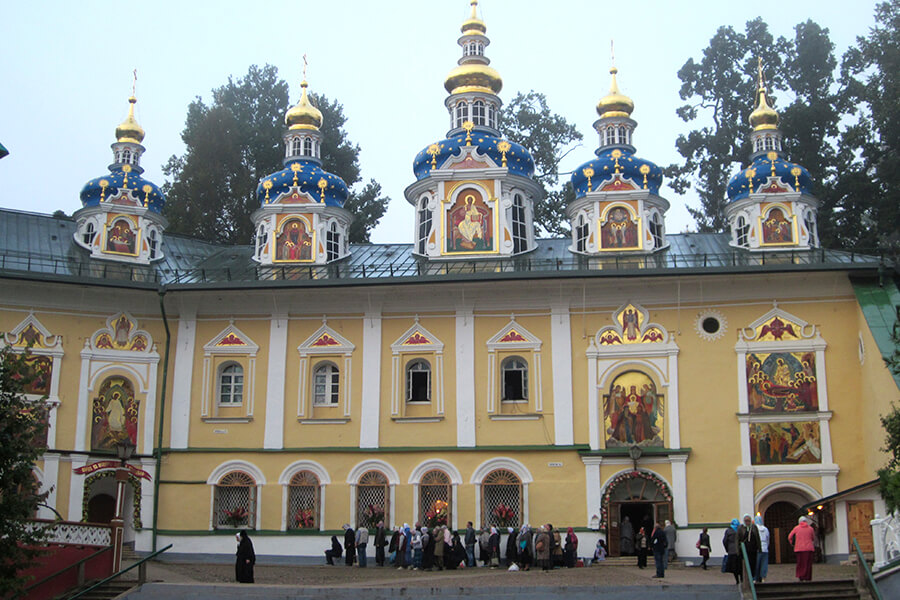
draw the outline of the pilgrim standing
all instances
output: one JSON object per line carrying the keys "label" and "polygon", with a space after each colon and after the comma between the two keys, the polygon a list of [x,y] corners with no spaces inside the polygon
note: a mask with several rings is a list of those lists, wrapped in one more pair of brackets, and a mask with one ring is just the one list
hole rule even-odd
{"label": "pilgrim standing", "polygon": [[482,529],[481,533],[479,536],[479,543],[480,557],[483,562],[483,566],[488,566],[490,563],[490,531],[487,525],[485,524]]}
{"label": "pilgrim standing", "polygon": [[757,557],[761,544],[759,530],[748,513],[743,516],[743,523],[739,526],[738,531],[739,549],[742,542],[746,550],[747,558],[751,572],[746,575],[755,580],[756,576],[756,571]]}
{"label": "pilgrim standing", "polygon": [[637,565],[639,569],[644,569],[647,565],[647,556],[649,545],[649,539],[644,527],[641,527],[638,532],[635,540],[637,556]]}
{"label": "pilgrim standing", "polygon": [[521,569],[528,571],[533,563],[534,559],[533,536],[530,526],[526,524],[521,527],[517,537],[519,565]]}
{"label": "pilgrim standing", "polygon": [[548,530],[551,536],[551,559],[553,568],[564,565],[563,554],[562,539],[558,529],[553,528],[552,524],[547,524]]}
{"label": "pilgrim standing", "polygon": [[797,561],[795,575],[801,581],[812,581],[812,565],[815,546],[814,547],[815,533],[814,529],[810,526],[809,521],[806,517],[800,517],[798,525],[793,528],[788,536],[788,540],[792,544]]}
{"label": "pilgrim standing", "polygon": [[565,543],[565,563],[567,568],[574,568],[576,563],[578,543],[578,539],[572,527],[568,527]]}
{"label": "pilgrim standing", "polygon": [[395,527],[390,538],[388,548],[388,552],[390,557],[390,561],[392,566],[399,565],[399,558],[397,554],[397,549],[398,551],[400,537],[399,528]]}
{"label": "pilgrim standing", "polygon": [[634,529],[629,517],[625,516],[620,528],[620,551],[622,555],[629,555],[633,554],[635,549],[634,544]]}
{"label": "pilgrim standing", "polygon": [[742,567],[740,559],[738,540],[738,529],[741,523],[736,519],[732,519],[730,527],[726,528],[723,538],[723,544],[727,555],[725,571],[733,574],[736,583],[740,584],[742,577]]}
{"label": "pilgrim standing", "polygon": [[656,573],[652,578],[664,578],[667,559],[667,548],[668,546],[667,537],[662,527],[657,523],[651,536],[650,541],[650,545],[653,551],[656,569]]}
{"label": "pilgrim standing", "polygon": [[506,546],[506,566],[508,567],[518,562],[518,553],[517,534],[515,529],[509,526],[508,531],[508,536]]}
{"label": "pilgrim standing", "polygon": [[755,519],[756,524],[759,531],[760,543],[760,551],[757,556],[757,564],[755,574],[757,583],[762,583],[767,576],[768,568],[768,551],[770,540],[770,533],[767,527],[763,523],[763,518],[758,514]]}
{"label": "pilgrim standing", "polygon": [[375,558],[377,567],[383,567],[385,562],[385,547],[387,544],[385,527],[383,521],[379,521],[377,525],[374,540],[375,549],[376,551]]}
{"label": "pilgrim standing", "polygon": [[468,521],[464,539],[465,544],[466,558],[467,559],[466,566],[469,567],[476,567],[475,558],[475,547],[477,539],[472,521]]}
{"label": "pilgrim standing", "polygon": [[697,547],[702,558],[701,566],[703,570],[707,570],[707,564],[710,554],[711,543],[708,533],[708,528],[703,527],[697,543]]}
{"label": "pilgrim standing", "polygon": [[541,526],[535,540],[535,548],[536,564],[541,567],[542,571],[548,571],[552,569],[550,557],[551,555],[551,539],[546,526]]}
{"label": "pilgrim standing", "polygon": [[237,583],[254,583],[254,576],[255,554],[252,542],[247,534],[246,530],[241,530],[237,536],[238,546],[236,556],[235,570]]}
{"label": "pilgrim standing", "polygon": [[496,568],[499,566],[500,548],[500,536],[496,527],[491,527],[489,540],[490,552],[490,562],[491,568]]}
{"label": "pilgrim standing", "polygon": [[671,562],[677,558],[677,554],[675,549],[675,545],[677,538],[677,534],[675,526],[668,520],[666,519],[664,531],[667,540],[668,556],[668,561]]}
{"label": "pilgrim standing", "polygon": [[346,566],[352,566],[355,558],[355,533],[352,527],[348,524],[343,524],[344,532],[345,562]]}
{"label": "pilgrim standing", "polygon": [[365,526],[361,526],[356,530],[355,543],[358,565],[361,568],[366,568],[367,564],[367,559],[366,550],[368,542],[369,534],[368,528]]}
{"label": "pilgrim standing", "polygon": [[423,559],[422,564],[423,570],[430,571],[432,570],[434,563],[435,540],[433,536],[426,525],[422,530]]}
{"label": "pilgrim standing", "polygon": [[443,534],[441,528],[436,526],[432,531],[432,535],[434,539],[434,549],[433,553],[434,559],[434,566],[440,571],[444,570],[444,556],[445,546]]}

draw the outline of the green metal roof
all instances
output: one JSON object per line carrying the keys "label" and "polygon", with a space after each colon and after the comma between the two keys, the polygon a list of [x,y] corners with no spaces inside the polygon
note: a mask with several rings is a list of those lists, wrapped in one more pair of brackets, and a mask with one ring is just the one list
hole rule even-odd
{"label": "green metal roof", "polygon": [[93,258],[74,242],[75,223],[72,219],[0,208],[0,276],[68,281],[139,288],[165,287],[181,289],[299,287],[454,281],[588,277],[666,276],[691,273],[704,274],[836,270],[874,270],[882,263],[880,257],[841,251],[824,250],[753,253],[729,246],[729,234],[689,233],[668,235],[669,248],[651,255],[609,255],[598,257],[581,257],[570,252],[570,238],[539,239],[537,250],[514,258],[455,261],[430,261],[413,256],[413,244],[352,244],[349,257],[325,266],[261,266],[252,260],[253,247],[214,244],[174,234],[164,234],[161,249],[165,258],[146,266],[134,266]]}
{"label": "green metal roof", "polygon": [[[852,283],[859,305],[877,345],[882,358],[887,359],[899,350],[892,338],[892,334],[900,316],[900,292],[894,280],[889,277],[883,277],[879,280],[851,278]],[[900,388],[900,373],[893,374],[896,385]]]}

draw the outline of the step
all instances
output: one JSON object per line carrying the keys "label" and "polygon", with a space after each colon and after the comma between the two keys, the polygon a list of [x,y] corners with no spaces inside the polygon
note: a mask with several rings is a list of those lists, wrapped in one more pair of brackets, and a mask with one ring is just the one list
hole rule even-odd
{"label": "step", "polygon": [[850,599],[859,600],[860,596],[855,580],[849,579],[841,580],[824,580],[807,582],[771,583],[755,584],[757,596],[760,600],[837,600]]}

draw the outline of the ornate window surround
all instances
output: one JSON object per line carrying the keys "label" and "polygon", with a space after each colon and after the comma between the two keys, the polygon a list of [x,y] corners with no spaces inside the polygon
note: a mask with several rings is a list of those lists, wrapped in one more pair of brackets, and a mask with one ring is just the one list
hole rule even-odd
{"label": "ornate window surround", "polygon": [[[541,353],[542,341],[516,321],[515,315],[511,315],[509,322],[486,342],[488,352],[487,377],[487,410],[491,418],[499,418],[499,400],[502,396],[502,380],[501,365],[506,357],[519,356],[529,365],[529,395],[528,402],[533,407],[534,415],[540,415],[543,410],[542,385],[541,370],[542,372]],[[510,418],[521,415],[509,415]]]}
{"label": "ornate window surround", "polygon": [[[392,357],[391,374],[391,418],[402,423],[404,417],[406,378],[406,366],[408,362],[420,357],[431,364],[431,403],[433,407],[433,416],[427,420],[442,419],[444,414],[443,375],[443,356],[444,344],[433,334],[420,324],[418,314],[413,325],[408,329],[391,345]],[[423,341],[411,343],[414,339]]]}
{"label": "ornate window surround", "polygon": [[[350,420],[352,401],[351,387],[352,381],[352,355],[355,349],[355,345],[328,325],[323,318],[323,324],[297,348],[300,357],[297,420],[302,423],[345,423]],[[340,418],[318,419],[314,418],[312,387],[314,383],[314,370],[319,363],[327,360],[339,367],[340,395],[343,399],[343,409]]]}
{"label": "ornate window surround", "polygon": [[482,512],[482,483],[485,477],[495,470],[502,469],[510,471],[520,478],[522,494],[521,501],[521,523],[529,523],[529,495],[528,491],[529,485],[534,481],[530,472],[524,464],[510,457],[496,457],[485,461],[478,466],[473,473],[471,483],[475,485],[475,514],[480,516]]}
{"label": "ornate window surround", "polygon": [[[203,347],[204,353],[202,381],[201,412],[201,419],[207,423],[226,422],[248,422],[252,420],[254,409],[254,397],[256,378],[256,356],[260,347],[235,326],[233,321]],[[224,362],[235,362],[244,368],[244,397],[242,406],[245,414],[239,417],[220,417],[217,394],[218,388],[219,365]]]}
{"label": "ornate window surround", "polygon": [[332,482],[326,469],[317,462],[309,460],[299,460],[286,467],[279,477],[278,483],[282,486],[282,506],[281,531],[287,531],[287,513],[289,498],[290,484],[294,475],[302,471],[310,471],[317,476],[319,483],[319,512],[317,519],[320,531],[324,531],[326,498],[326,486]]}
{"label": "ornate window surround", "polygon": [[350,516],[353,526],[356,527],[357,505],[357,485],[361,477],[369,471],[376,470],[385,475],[388,481],[389,489],[389,522],[385,526],[391,529],[395,528],[396,500],[396,488],[399,483],[399,475],[391,464],[377,459],[371,459],[359,463],[350,470],[347,479],[350,490]]}
{"label": "ornate window surround", "polygon": [[422,462],[413,469],[407,483],[413,486],[413,510],[412,523],[421,521],[419,502],[420,494],[419,486],[424,475],[429,472],[435,470],[441,471],[449,477],[451,488],[451,526],[454,530],[458,529],[458,487],[462,484],[463,480],[459,470],[451,463],[442,459],[430,459]]}
{"label": "ornate window surround", "polygon": [[254,529],[261,530],[262,498],[262,488],[266,483],[263,473],[257,466],[250,462],[239,460],[231,460],[223,463],[216,467],[211,473],[206,482],[210,490],[210,498],[209,531],[215,530],[215,495],[216,487],[221,479],[230,472],[235,471],[241,471],[253,478],[256,488],[255,524]]}

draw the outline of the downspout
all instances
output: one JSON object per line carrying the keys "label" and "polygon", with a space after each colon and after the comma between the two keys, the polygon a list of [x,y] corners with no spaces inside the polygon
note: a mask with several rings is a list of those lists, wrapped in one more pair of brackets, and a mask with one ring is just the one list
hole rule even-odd
{"label": "downspout", "polygon": [[154,480],[152,530],[152,553],[157,551],[157,536],[159,505],[159,493],[161,473],[161,466],[166,398],[171,335],[164,304],[166,289],[162,285],[158,292],[160,309],[166,335],[162,377],[162,384],[160,396],[160,408],[158,438],[154,451],[156,462],[155,476]]}

